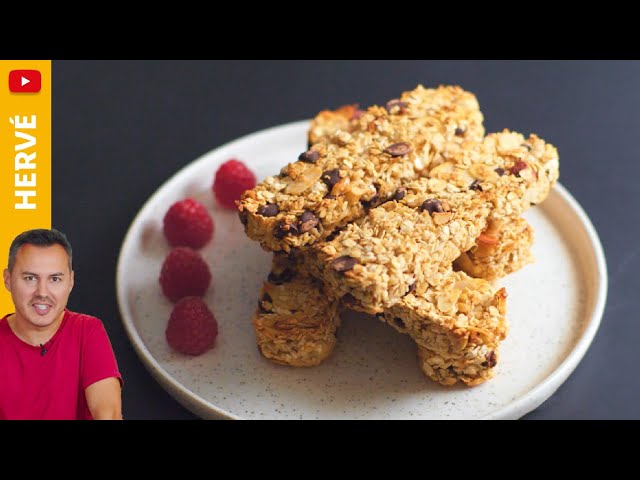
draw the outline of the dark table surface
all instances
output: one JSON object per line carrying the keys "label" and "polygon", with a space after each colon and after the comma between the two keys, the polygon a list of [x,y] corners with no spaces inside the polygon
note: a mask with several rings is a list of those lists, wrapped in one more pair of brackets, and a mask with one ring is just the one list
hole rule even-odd
{"label": "dark table surface", "polygon": [[53,61],[53,226],[65,232],[73,244],[77,282],[68,306],[73,310],[93,314],[105,322],[126,384],[123,394],[123,411],[127,419],[192,419],[197,418],[172,398],[150,375],[129,342],[120,317],[115,290],[115,272],[120,247],[132,219],[150,195],[184,165],[225,142],[257,130],[313,116],[318,111],[348,103],[379,104],[417,85],[457,84],[478,95],[488,132],[509,128],[525,133],[536,133],[559,148],[561,163],[561,181],[589,214],[605,250],[609,275],[609,296],[600,329],[581,363],[555,394],[524,419],[640,419],[640,385],[638,375],[640,321],[634,300],[640,285],[633,272],[640,267],[640,174],[640,62],[612,61],[291,61]]}

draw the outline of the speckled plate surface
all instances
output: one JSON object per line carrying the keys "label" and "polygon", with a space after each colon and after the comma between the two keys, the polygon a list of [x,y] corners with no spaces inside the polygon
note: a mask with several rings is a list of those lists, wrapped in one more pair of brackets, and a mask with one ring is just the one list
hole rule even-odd
{"label": "speckled plate surface", "polygon": [[[251,322],[261,284],[270,269],[270,255],[246,237],[236,213],[218,207],[209,188],[218,165],[232,157],[242,159],[262,180],[305,151],[308,122],[302,121],[262,131],[236,140],[197,159],[173,176],[148,200],[131,225],[121,249],[117,273],[117,293],[123,323],[136,352],[160,384],[184,406],[204,418],[267,419],[516,419],[537,407],[561,385],[582,358],[597,331],[606,299],[607,277],[604,255],[596,233],[581,207],[561,185],[557,185],[544,203],[528,211],[525,216],[537,232],[534,253],[537,261],[498,283],[507,287],[510,333],[502,345],[495,378],[477,388],[443,388],[427,380],[417,366],[415,346],[409,337],[401,335],[372,317],[356,314],[344,318],[337,347],[331,357],[321,366],[305,369],[278,366],[266,360],[258,353]],[[162,219],[169,205],[188,196],[196,198],[209,208],[215,223],[214,240],[201,251],[212,270],[213,282],[206,298],[219,323],[219,336],[213,349],[197,358],[172,352],[163,335],[173,305],[161,295],[158,279],[161,264],[169,248],[162,234]]]}

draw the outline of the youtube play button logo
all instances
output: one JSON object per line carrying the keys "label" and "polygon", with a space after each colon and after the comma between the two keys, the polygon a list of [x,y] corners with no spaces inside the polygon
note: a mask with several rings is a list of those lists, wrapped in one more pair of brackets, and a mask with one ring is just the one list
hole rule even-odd
{"label": "youtube play button logo", "polygon": [[14,93],[38,93],[41,89],[41,73],[37,70],[13,70],[9,72],[9,90]]}

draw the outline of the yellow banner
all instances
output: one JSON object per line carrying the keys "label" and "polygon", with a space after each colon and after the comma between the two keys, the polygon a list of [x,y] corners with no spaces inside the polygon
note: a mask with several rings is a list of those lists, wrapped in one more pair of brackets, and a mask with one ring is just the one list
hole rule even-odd
{"label": "yellow banner", "polygon": [[[0,264],[3,270],[7,267],[8,251],[12,240],[23,231],[35,228],[51,228],[51,60],[0,60],[0,158],[2,162],[0,170]],[[15,311],[9,292],[3,287],[0,294],[0,317]]]}

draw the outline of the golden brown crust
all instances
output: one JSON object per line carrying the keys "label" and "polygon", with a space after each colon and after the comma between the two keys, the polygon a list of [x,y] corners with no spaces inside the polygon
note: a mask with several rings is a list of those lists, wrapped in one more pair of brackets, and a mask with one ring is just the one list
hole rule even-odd
{"label": "golden brown crust", "polygon": [[528,224],[524,218],[517,217],[499,228],[485,230],[478,238],[475,246],[468,251],[462,253],[454,263],[454,268],[461,270],[473,277],[494,281],[518,270],[535,261],[531,251],[534,240],[534,231],[532,226]]}
{"label": "golden brown crust", "polygon": [[526,140],[521,134],[506,131],[489,135],[479,144],[453,154],[429,172],[429,176],[404,184],[399,199],[390,201],[370,210],[368,215],[349,224],[329,241],[319,242],[299,253],[304,259],[304,268],[325,283],[328,293],[339,299],[348,294],[355,299],[355,308],[367,313],[378,313],[398,302],[414,283],[418,285],[437,284],[456,258],[473,247],[487,225],[500,224],[507,219],[516,218],[533,203],[545,198],[558,177],[558,158],[556,149],[534,136]]}
{"label": "golden brown crust", "polygon": [[259,306],[254,316],[253,323],[258,347],[263,356],[277,363],[294,366],[314,366],[319,364],[330,355],[336,345],[336,333],[340,323],[337,302],[329,300],[322,292],[322,286],[318,282],[295,271],[286,256],[275,255],[271,272],[260,292]]}
{"label": "golden brown crust", "polygon": [[[473,246],[476,238],[485,227],[490,205],[484,193],[450,192],[433,193],[426,186],[426,178],[408,185],[406,196],[399,201],[391,201],[371,210],[368,216],[350,224],[330,242],[321,242],[298,254],[303,257],[302,268],[323,281],[329,294],[338,299],[348,294],[354,299],[353,308],[371,314],[378,313],[398,302],[410,289],[412,285],[418,285],[419,290],[427,287],[429,283],[437,284],[443,275],[448,274],[452,263],[460,254]],[[443,212],[420,207],[432,200]]]}
{"label": "golden brown crust", "polygon": [[461,272],[451,272],[440,285],[430,286],[422,295],[410,294],[378,317],[401,332],[409,334],[419,346],[419,365],[423,372],[434,381],[449,386],[459,381],[471,386],[484,382],[493,375],[493,368],[497,363],[499,343],[507,336],[508,326],[506,318],[506,292],[504,288],[498,290],[484,279],[474,279]]}
{"label": "golden brown crust", "polygon": [[[424,175],[432,163],[441,161],[442,155],[455,151],[465,142],[479,142],[483,135],[482,118],[475,96],[457,87],[448,86],[430,90],[421,86],[403,94],[400,101],[404,107],[371,107],[358,118],[350,122],[349,130],[337,130],[312,147],[303,159],[287,164],[277,176],[268,177],[253,189],[244,193],[238,207],[247,235],[260,243],[266,250],[279,251],[312,244],[327,237],[336,229],[364,215],[369,208],[390,198],[400,185]],[[314,216],[314,224],[302,229],[303,214]]]}

